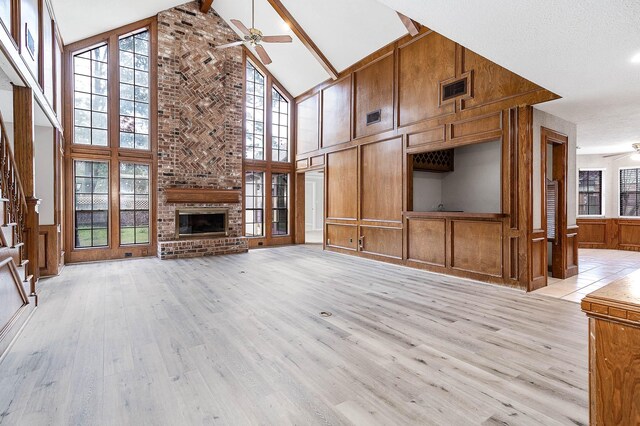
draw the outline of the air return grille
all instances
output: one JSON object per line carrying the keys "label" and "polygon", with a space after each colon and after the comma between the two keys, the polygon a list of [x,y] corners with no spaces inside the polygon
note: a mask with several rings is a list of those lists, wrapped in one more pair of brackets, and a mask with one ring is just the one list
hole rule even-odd
{"label": "air return grille", "polygon": [[366,124],[367,126],[373,124],[380,122],[381,122],[381,110],[379,110],[368,113],[366,117]]}
{"label": "air return grille", "polygon": [[464,78],[442,85],[442,102],[450,100],[460,96],[468,95],[468,78],[464,76]]}

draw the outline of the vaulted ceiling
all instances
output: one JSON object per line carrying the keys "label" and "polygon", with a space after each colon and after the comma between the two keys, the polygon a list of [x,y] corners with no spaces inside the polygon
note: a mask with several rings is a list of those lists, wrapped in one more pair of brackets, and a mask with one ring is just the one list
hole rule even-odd
{"label": "vaulted ceiling", "polygon": [[[280,0],[335,68],[339,71],[405,34],[406,30],[396,15],[396,10],[530,80],[560,95],[562,99],[537,106],[542,109],[578,124],[578,143],[582,147],[579,153],[631,151],[631,143],[640,142],[640,65],[631,59],[640,52],[640,2],[633,0],[548,0],[472,2],[463,0]],[[173,0],[111,0],[107,2],[93,2],[90,7],[77,0],[52,0],[65,42],[70,42],[147,17],[183,2]],[[270,70],[294,96],[327,79],[329,75],[265,0],[256,0],[256,26],[266,34],[289,34],[295,37],[292,45],[269,45],[267,49],[273,60]],[[248,25],[251,21],[251,0],[214,0],[212,8],[226,20],[239,19]]]}

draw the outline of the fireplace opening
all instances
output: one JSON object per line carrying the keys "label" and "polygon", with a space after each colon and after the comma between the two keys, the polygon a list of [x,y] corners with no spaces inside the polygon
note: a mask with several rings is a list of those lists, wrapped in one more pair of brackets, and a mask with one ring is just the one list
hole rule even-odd
{"label": "fireplace opening", "polygon": [[194,210],[189,209],[185,210],[176,210],[176,238],[182,238],[192,236],[228,236],[228,210],[224,209],[200,209]]}

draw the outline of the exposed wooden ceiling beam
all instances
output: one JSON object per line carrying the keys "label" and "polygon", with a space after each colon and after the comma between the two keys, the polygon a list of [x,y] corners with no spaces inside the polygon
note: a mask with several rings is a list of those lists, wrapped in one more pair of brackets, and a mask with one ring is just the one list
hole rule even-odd
{"label": "exposed wooden ceiling beam", "polygon": [[398,15],[400,19],[407,29],[409,33],[412,37],[415,37],[419,32],[420,28],[420,24],[413,20],[407,16],[399,12],[397,12]]}
{"label": "exposed wooden ceiling beam", "polygon": [[214,0],[201,0],[201,2],[200,11],[203,13],[208,13],[211,8],[213,1]]}
{"label": "exposed wooden ceiling beam", "polygon": [[327,72],[334,81],[338,78],[338,72],[324,55],[291,14],[284,6],[280,0],[267,0],[274,9],[289,27]]}

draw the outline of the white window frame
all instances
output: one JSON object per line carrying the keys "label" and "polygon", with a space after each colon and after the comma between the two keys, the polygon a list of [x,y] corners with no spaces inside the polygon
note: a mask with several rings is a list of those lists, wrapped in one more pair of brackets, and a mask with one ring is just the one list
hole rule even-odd
{"label": "white window frame", "polygon": [[[577,197],[576,208],[576,218],[604,218],[606,213],[606,168],[586,168],[579,168],[577,177],[576,182],[576,193]],[[579,173],[582,171],[601,171],[601,210],[600,214],[592,214],[580,215],[579,213],[580,207],[578,198],[580,193],[580,188]],[[619,185],[619,171],[618,173],[618,187]],[[619,202],[619,196],[618,198],[618,204]],[[618,211],[619,213],[619,206]]]}
{"label": "white window frame", "polygon": [[640,164],[637,166],[628,166],[620,167],[618,168],[617,177],[617,216],[618,218],[631,219],[636,219],[636,220],[640,219],[640,215],[638,216],[626,216],[620,215],[620,209],[621,205],[620,200],[621,193],[620,180],[620,171],[622,170],[635,169],[640,169]]}

